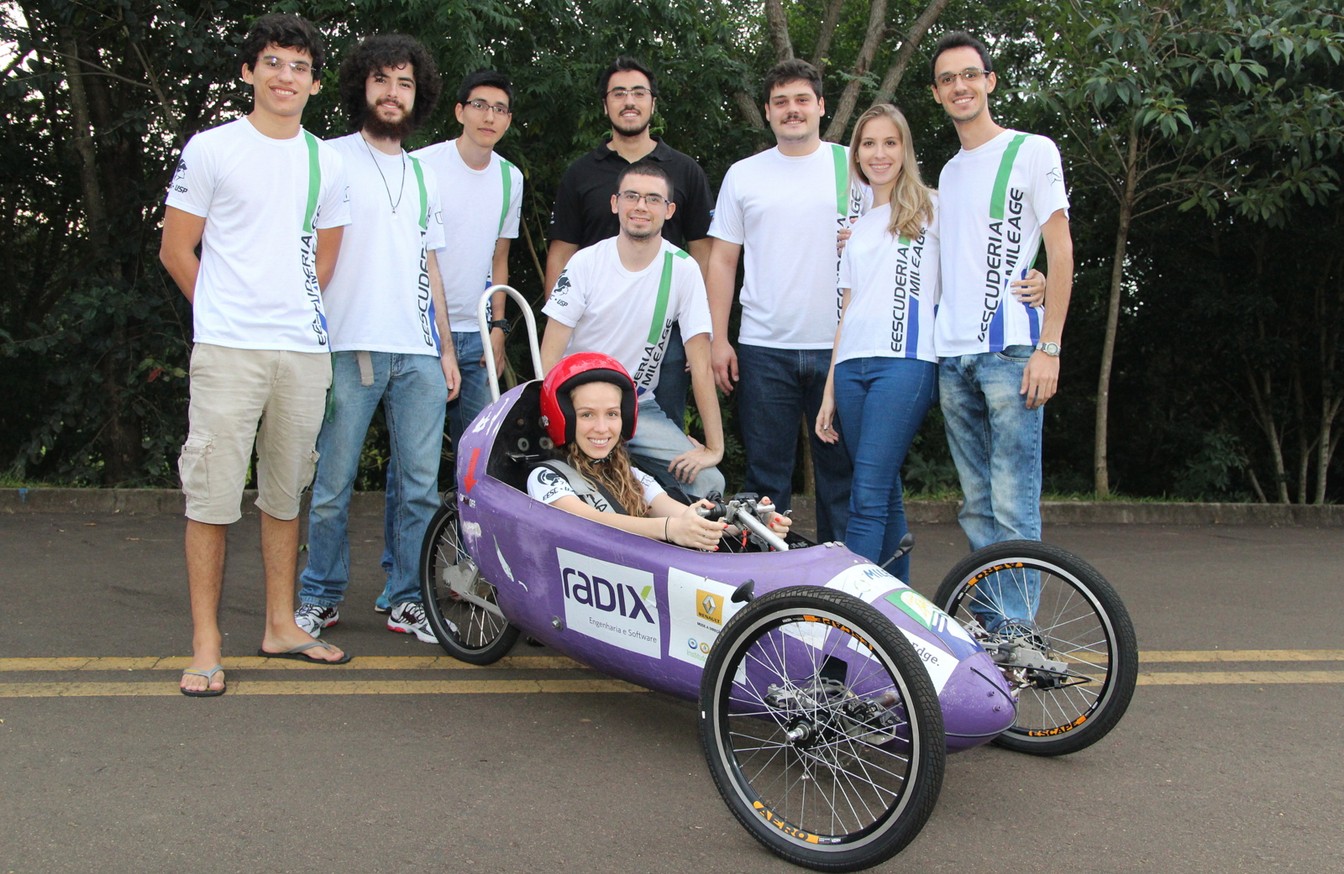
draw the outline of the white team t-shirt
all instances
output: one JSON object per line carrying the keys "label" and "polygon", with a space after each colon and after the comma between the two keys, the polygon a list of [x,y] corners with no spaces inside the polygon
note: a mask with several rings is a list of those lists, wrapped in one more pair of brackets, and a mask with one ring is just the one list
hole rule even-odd
{"label": "white team t-shirt", "polygon": [[344,233],[340,256],[325,296],[333,350],[438,355],[440,349],[425,253],[443,242],[443,228],[439,220],[438,186],[432,170],[422,165],[423,184],[409,155],[388,155],[369,146],[358,132],[328,142],[345,158],[352,222]]}
{"label": "white team t-shirt", "polygon": [[[546,466],[538,466],[530,473],[527,483],[527,490],[530,497],[544,503],[551,504],[563,497],[574,496],[603,511],[607,509],[605,501],[599,493],[585,497],[577,495],[568,479]],[[654,500],[666,492],[654,478],[641,470],[632,466],[631,473],[642,489],[645,502],[651,505]]]}
{"label": "white team t-shirt", "polygon": [[543,310],[544,315],[574,329],[565,354],[594,350],[615,357],[630,373],[641,397],[658,386],[662,361],[672,324],[677,323],[684,339],[711,332],[712,325],[704,282],[697,263],[684,251],[664,239],[657,256],[643,271],[631,272],[621,264],[616,236],[576,252],[567,265]]}
{"label": "white team t-shirt", "polygon": [[740,296],[742,313],[738,342],[788,349],[830,349],[834,341],[840,306],[836,275],[839,258],[836,249],[837,230],[862,213],[871,194],[865,186],[850,185],[847,148],[824,141],[811,155],[790,158],[774,148],[732,164],[723,181],[709,232],[712,237],[743,246],[744,278]]}
{"label": "white team t-shirt", "polygon": [[302,129],[293,139],[274,139],[259,132],[246,117],[193,135],[185,146],[166,197],[166,205],[205,219],[193,307],[193,341],[234,348],[316,352],[329,351],[328,324],[316,273],[316,230],[349,224],[344,161],[337,152]]}
{"label": "white team t-shirt", "polygon": [[933,342],[934,318],[939,298],[939,241],[935,198],[935,218],[918,238],[891,235],[887,229],[891,214],[890,203],[874,207],[853,225],[853,232],[843,252],[839,274],[839,287],[850,289],[850,298],[835,354],[836,363],[850,359],[868,357],[902,357],[937,362]]}
{"label": "white team t-shirt", "polygon": [[1041,225],[1060,209],[1067,214],[1068,202],[1059,150],[1049,138],[1008,130],[974,150],[961,150],[942,170],[939,187],[941,207],[939,230],[941,245],[942,297],[935,328],[935,347],[940,357],[1000,351],[1009,345],[1034,345],[1039,339],[1045,311],[1015,301],[1008,283],[1024,277],[1036,258],[1042,240]]}
{"label": "white team t-shirt", "polygon": [[487,168],[476,170],[464,163],[455,139],[429,146],[411,153],[434,171],[438,179],[439,197],[443,209],[444,244],[436,253],[443,278],[451,331],[478,331],[476,308],[481,293],[492,284],[493,256],[498,239],[516,239],[519,233],[521,202],[524,184],[522,173],[515,165],[492,152]]}

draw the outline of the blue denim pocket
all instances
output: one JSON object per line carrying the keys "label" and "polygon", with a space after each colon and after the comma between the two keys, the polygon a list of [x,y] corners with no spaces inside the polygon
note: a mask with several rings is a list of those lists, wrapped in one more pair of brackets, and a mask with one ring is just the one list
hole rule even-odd
{"label": "blue denim pocket", "polygon": [[1018,344],[1004,347],[997,355],[1002,359],[1016,361],[1024,361],[1030,358],[1035,350],[1033,346],[1028,344]]}

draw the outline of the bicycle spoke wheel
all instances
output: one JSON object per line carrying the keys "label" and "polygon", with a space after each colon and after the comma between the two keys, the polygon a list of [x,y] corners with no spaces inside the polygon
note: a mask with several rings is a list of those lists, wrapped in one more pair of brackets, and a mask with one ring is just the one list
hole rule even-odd
{"label": "bicycle spoke wheel", "polygon": [[712,776],[733,814],[756,839],[786,860],[819,870],[843,871],[869,867],[892,857],[917,835],[938,800],[946,754],[941,711],[930,679],[915,651],[893,624],[872,607],[844,593],[812,587],[792,587],[760,598],[739,612],[720,634],[709,656],[702,681],[700,735]]}
{"label": "bicycle spoke wheel", "polygon": [[520,631],[498,612],[494,586],[481,577],[474,562],[463,547],[460,536],[455,493],[450,491],[429,525],[422,550],[420,568],[423,599],[429,623],[443,650],[460,660],[475,664],[491,664],[506,654],[516,641]]}
{"label": "bicycle spoke wheel", "polygon": [[935,602],[961,623],[989,651],[1018,695],[1017,721],[996,742],[1008,748],[1040,755],[1058,755],[1074,752],[1097,742],[1114,727],[1127,709],[1137,681],[1137,644],[1129,615],[1115,590],[1092,566],[1066,551],[1035,541],[1012,541],[991,545],[967,557],[950,571],[939,588]]}

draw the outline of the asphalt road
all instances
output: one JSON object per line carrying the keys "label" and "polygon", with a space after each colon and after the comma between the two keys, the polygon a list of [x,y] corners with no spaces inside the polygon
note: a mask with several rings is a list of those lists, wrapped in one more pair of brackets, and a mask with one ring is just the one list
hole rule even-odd
{"label": "asphalt road", "polygon": [[[255,518],[232,531],[223,613],[230,693],[197,701],[175,693],[190,640],[179,520],[176,516],[10,512],[0,522],[0,872],[388,871],[408,868],[454,872],[748,872],[789,870],[742,831],[717,796],[699,751],[693,705],[626,687],[521,643],[507,661],[491,669],[471,669],[404,635],[388,634],[370,607],[381,586],[377,566],[380,520],[364,513],[353,520],[355,580],[340,624],[326,633],[357,658],[344,668],[278,667],[255,660],[262,604]],[[1085,556],[1115,583],[1133,613],[1142,652],[1140,685],[1126,718],[1106,740],[1074,756],[1047,760],[986,748],[952,756],[938,807],[922,834],[882,871],[1344,871],[1344,638],[1338,592],[1344,577],[1344,528],[1079,524],[1049,527],[1045,538]],[[929,595],[965,546],[954,525],[920,525],[914,563],[915,586]]]}

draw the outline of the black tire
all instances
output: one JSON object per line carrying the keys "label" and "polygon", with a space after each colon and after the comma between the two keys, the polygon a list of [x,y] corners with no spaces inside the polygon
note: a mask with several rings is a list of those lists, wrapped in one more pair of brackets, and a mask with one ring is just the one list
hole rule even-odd
{"label": "black tire", "polygon": [[[938,589],[935,602],[985,644],[1019,695],[1017,721],[995,741],[1006,748],[1043,756],[1065,755],[1092,745],[1113,729],[1128,708],[1138,677],[1138,651],[1131,618],[1113,587],[1090,564],[1062,549],[1033,541],[1008,541],[988,546],[966,557],[949,572]],[[985,635],[971,608],[993,607],[998,593],[1011,586],[1019,592],[1031,573],[1039,575],[1040,593],[1034,628],[1046,658],[1054,664],[1067,664],[1066,672],[1024,667],[1010,647],[996,651],[998,636]]]}
{"label": "black tire", "polygon": [[700,737],[712,777],[733,815],[761,844],[788,861],[822,871],[850,871],[876,865],[895,855],[919,833],[937,802],[946,763],[946,744],[940,706],[931,680],[912,646],[889,620],[871,606],[845,593],[813,587],[790,587],[759,598],[740,611],[723,629],[708,657],[701,685]]}
{"label": "black tire", "polygon": [[519,636],[519,629],[497,614],[460,596],[458,592],[468,592],[492,604],[496,602],[495,587],[481,577],[474,562],[464,549],[460,538],[455,491],[449,491],[428,527],[421,554],[420,573],[423,600],[428,621],[441,647],[451,656],[471,664],[484,665],[496,662],[510,650]]}

